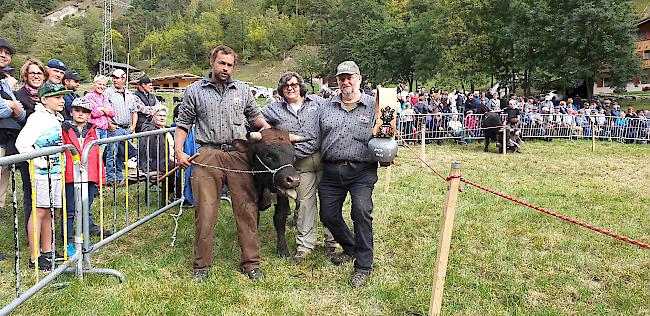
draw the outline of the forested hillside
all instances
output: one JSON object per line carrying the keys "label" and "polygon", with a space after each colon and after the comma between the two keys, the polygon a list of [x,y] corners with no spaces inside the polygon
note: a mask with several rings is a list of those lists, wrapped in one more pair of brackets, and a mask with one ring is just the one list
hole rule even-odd
{"label": "forested hillside", "polygon": [[[556,81],[568,87],[595,80],[604,71],[616,69],[611,78],[613,84],[622,84],[639,75],[639,59],[633,53],[633,38],[644,3],[639,1],[611,0],[366,0],[343,2],[339,0],[133,0],[130,7],[119,12],[113,20],[113,39],[116,61],[125,62],[129,51],[131,63],[153,74],[169,68],[201,74],[206,67],[206,52],[217,44],[227,44],[239,52],[243,63],[256,60],[283,60],[295,46],[320,47],[293,56],[299,70],[307,75],[327,75],[341,60],[354,59],[359,63],[367,79],[376,83],[430,81],[446,85],[466,84],[515,78],[525,90],[541,82]],[[100,58],[102,35],[102,1],[84,1],[92,4],[82,16],[69,16],[54,27],[43,25],[43,14],[64,4],[61,0],[4,0],[1,7],[0,35],[14,43],[22,56],[33,56],[46,59],[56,56],[87,77]],[[18,57],[14,64],[20,64],[25,57]]]}

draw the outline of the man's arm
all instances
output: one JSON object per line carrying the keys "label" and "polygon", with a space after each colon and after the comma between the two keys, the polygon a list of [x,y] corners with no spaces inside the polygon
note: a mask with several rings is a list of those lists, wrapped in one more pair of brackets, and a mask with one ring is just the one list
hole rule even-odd
{"label": "man's arm", "polygon": [[174,138],[174,148],[175,156],[177,164],[184,168],[187,168],[191,166],[191,162],[189,160],[190,156],[183,152],[183,146],[186,139],[188,135],[188,131],[182,127],[177,127],[175,131]]}
{"label": "man's arm", "polygon": [[257,115],[251,122],[250,120],[251,125],[254,129],[261,130],[267,129],[271,128],[271,127],[261,114],[259,115]]}
{"label": "man's arm", "polygon": [[137,121],[138,121],[138,113],[139,112],[135,111],[131,113],[132,114],[131,123],[129,128],[131,131],[132,134],[135,130]]}

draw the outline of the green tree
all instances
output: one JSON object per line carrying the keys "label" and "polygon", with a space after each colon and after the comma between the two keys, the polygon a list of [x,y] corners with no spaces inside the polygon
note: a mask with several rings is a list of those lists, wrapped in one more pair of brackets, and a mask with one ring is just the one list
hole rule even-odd
{"label": "green tree", "polygon": [[28,12],[9,12],[0,19],[0,38],[4,38],[14,46],[16,50],[23,53],[27,53],[35,40],[37,32],[39,31],[41,19],[37,14]]}
{"label": "green tree", "polygon": [[313,93],[315,93],[315,87],[313,83],[313,79],[323,72],[325,65],[320,55],[315,51],[300,52],[295,58],[296,64],[295,71],[301,74],[310,85]]}

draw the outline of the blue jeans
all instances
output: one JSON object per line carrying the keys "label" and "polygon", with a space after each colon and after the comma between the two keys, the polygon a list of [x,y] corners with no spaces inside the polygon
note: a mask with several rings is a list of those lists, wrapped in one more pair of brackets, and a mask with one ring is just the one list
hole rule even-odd
{"label": "blue jeans", "polygon": [[[106,151],[106,178],[107,182],[119,181],[124,180],[124,176],[123,171],[125,167],[125,152],[124,141],[119,141],[121,142],[107,144]],[[130,134],[130,129],[118,128],[114,131],[108,131],[108,137],[120,136]],[[130,151],[128,156],[132,156],[138,153],[134,151]]]}
{"label": "blue jeans", "polygon": [[[347,254],[355,257],[354,269],[370,272],[372,268],[374,246],[373,239],[372,214],[373,207],[372,194],[377,178],[377,163],[353,163],[353,165],[340,165],[336,163],[325,162],[322,179],[319,186],[320,210],[320,218],[324,226],[328,228],[335,239],[342,247]],[[353,221],[354,234],[349,228],[342,216],[342,207],[349,191],[351,198],[351,217]]]}
{"label": "blue jeans", "polygon": [[[67,235],[67,242],[71,244],[74,240],[75,230],[74,222],[75,218],[75,209],[74,186],[74,182],[65,184],[66,201]],[[92,182],[88,182],[88,196],[89,210],[92,206],[93,200],[98,191],[97,185]],[[93,218],[92,213],[90,213],[89,220],[91,228],[96,225]],[[61,229],[61,235],[63,239],[63,232]]]}

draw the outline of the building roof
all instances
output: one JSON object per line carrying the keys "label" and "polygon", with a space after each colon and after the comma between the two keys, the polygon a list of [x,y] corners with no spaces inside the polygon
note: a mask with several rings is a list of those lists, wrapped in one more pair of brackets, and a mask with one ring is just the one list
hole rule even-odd
{"label": "building roof", "polygon": [[[165,76],[158,77],[154,77],[150,78],[152,82],[154,82],[160,80],[182,79],[184,80],[187,79],[193,79],[196,81],[202,79],[203,77],[196,75],[188,73],[184,73],[180,74],[176,74]],[[129,83],[137,83],[137,80],[134,80]]]}
{"label": "building roof", "polygon": [[141,69],[140,69],[124,63],[112,62],[102,60],[101,62],[113,67],[113,68],[117,68],[126,70],[127,69],[131,71],[141,71]]}

